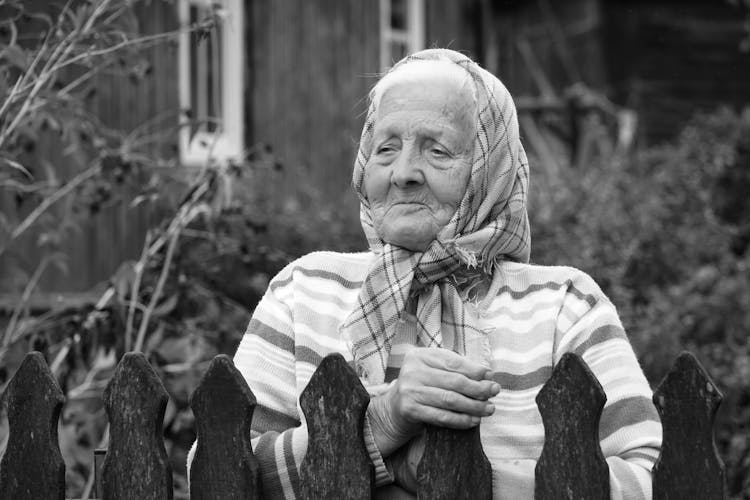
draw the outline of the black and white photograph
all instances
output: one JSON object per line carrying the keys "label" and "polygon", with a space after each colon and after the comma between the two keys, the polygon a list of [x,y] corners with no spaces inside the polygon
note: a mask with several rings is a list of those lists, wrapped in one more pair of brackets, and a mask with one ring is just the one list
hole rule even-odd
{"label": "black and white photograph", "polygon": [[369,500],[750,500],[750,0],[0,0],[0,500]]}

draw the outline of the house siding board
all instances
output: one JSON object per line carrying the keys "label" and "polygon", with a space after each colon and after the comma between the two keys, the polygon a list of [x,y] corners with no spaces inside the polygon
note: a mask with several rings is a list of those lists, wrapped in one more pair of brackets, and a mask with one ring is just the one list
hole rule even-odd
{"label": "house siding board", "polygon": [[252,7],[252,41],[254,62],[253,114],[250,118],[254,135],[250,143],[270,150],[283,171],[269,180],[275,184],[270,189],[280,193],[277,199],[293,196],[297,198],[315,197],[337,200],[345,196],[356,221],[356,205],[349,186],[352,163],[356,154],[356,143],[364,120],[365,102],[364,97],[376,79],[366,77],[378,69],[378,3],[362,0],[347,2],[330,1],[306,2],[295,0],[259,0]]}
{"label": "house siding board", "polygon": [[601,49],[602,27],[600,5],[597,0],[574,0],[567,2],[548,2],[553,19],[559,27],[564,43],[560,44],[548,19],[538,2],[496,4],[491,13],[499,45],[497,66],[499,75],[513,95],[533,96],[540,94],[540,89],[534,80],[527,64],[518,49],[518,40],[526,40],[551,86],[558,92],[580,81],[591,87],[606,86],[607,78],[604,62],[604,54]]}
{"label": "house siding board", "polygon": [[[179,105],[177,98],[177,49],[175,43],[162,43],[148,49],[143,54],[151,70],[150,75],[139,81],[129,81],[117,76],[101,75],[98,87],[107,91],[98,97],[98,115],[105,126],[128,132],[160,116],[171,116],[173,120],[166,119],[162,122],[168,127],[177,121]],[[90,266],[89,282],[81,285],[88,287],[99,281],[107,279],[123,261],[136,258],[140,255],[146,231],[160,220],[159,206],[147,205],[131,208],[128,201],[137,193],[125,190],[122,202],[104,210],[91,221],[91,227],[85,236],[90,241],[88,254],[80,256],[85,259],[76,264],[76,268]],[[175,6],[166,2],[136,3],[136,14],[142,34],[151,34],[177,29]],[[168,145],[162,150],[157,150],[155,145],[147,148],[147,153],[153,157],[168,157],[175,154],[175,149]],[[176,145],[177,128],[174,128],[174,141]]]}
{"label": "house siding board", "polygon": [[739,108],[750,103],[750,67],[747,54],[740,51],[739,44],[744,35],[743,19],[738,10],[726,3],[705,1],[677,2],[664,0],[659,3],[622,1],[609,2],[607,12],[608,35],[605,48],[611,55],[609,69],[618,102],[632,106],[639,112],[642,139],[651,144],[671,139],[697,111],[709,111],[723,105]]}
{"label": "house siding board", "polygon": [[477,0],[426,0],[425,5],[425,27],[426,47],[450,48],[464,53],[482,63],[482,48],[481,17],[481,2]]}

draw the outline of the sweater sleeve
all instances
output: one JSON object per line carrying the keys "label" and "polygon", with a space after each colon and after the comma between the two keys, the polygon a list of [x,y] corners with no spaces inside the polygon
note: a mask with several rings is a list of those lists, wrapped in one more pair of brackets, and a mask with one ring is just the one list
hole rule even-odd
{"label": "sweater sleeve", "polygon": [[251,429],[253,451],[259,462],[263,497],[270,499],[294,498],[299,486],[299,468],[307,448],[307,429],[297,405],[297,382],[294,351],[295,340],[291,310],[288,304],[292,295],[292,265],[288,265],[274,278],[255,310],[234,356],[234,364],[243,376],[255,396],[257,404],[253,414]]}
{"label": "sweater sleeve", "polygon": [[582,273],[570,282],[559,316],[555,341],[554,362],[558,362],[564,353],[571,352],[579,354],[595,375],[604,389],[607,398],[600,421],[600,446],[609,466],[611,499],[648,499],[652,497],[651,471],[660,451],[662,431],[657,411],[652,401],[652,392],[623,329],[615,308],[590,277]]}
{"label": "sweater sleeve", "polygon": [[[299,374],[295,354],[298,349],[294,328],[294,262],[281,271],[271,282],[266,292],[256,308],[235,354],[234,363],[255,395],[257,404],[252,418],[251,433],[253,451],[259,461],[263,498],[270,499],[298,498],[300,489],[299,470],[307,449],[308,433],[303,414],[298,403],[300,392],[300,380],[309,378],[312,373]],[[375,445],[367,419],[365,419],[365,445],[376,470],[376,485],[385,484],[393,480],[379,451]]]}

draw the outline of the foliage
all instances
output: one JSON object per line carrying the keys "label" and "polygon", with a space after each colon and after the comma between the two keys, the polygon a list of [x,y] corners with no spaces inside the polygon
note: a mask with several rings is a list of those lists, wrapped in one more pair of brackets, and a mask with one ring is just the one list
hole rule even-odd
{"label": "foliage", "polygon": [[[573,265],[590,273],[615,303],[651,384],[657,385],[681,350],[690,350],[700,358],[725,395],[717,430],[718,443],[728,468],[728,482],[734,498],[750,498],[750,481],[745,471],[750,467],[750,340],[750,301],[750,200],[750,110],[741,116],[724,109],[715,114],[696,117],[674,144],[643,150],[629,157],[563,171],[553,180],[532,187],[531,209],[533,237],[532,259],[539,263]],[[539,177],[546,180],[543,165]]]}
{"label": "foliage", "polygon": [[[15,210],[0,212],[0,255],[4,260],[4,291],[17,285],[20,299],[0,333],[0,382],[4,384],[16,369],[24,353],[35,348],[44,352],[67,397],[58,434],[67,467],[68,497],[88,497],[91,487],[91,448],[106,445],[107,429],[100,396],[117,360],[125,350],[136,349],[148,353],[173,396],[165,420],[170,452],[176,436],[193,435],[187,398],[204,366],[200,363],[219,351],[227,351],[247,321],[247,309],[181,271],[189,260],[188,249],[215,237],[211,221],[227,207],[225,186],[233,171],[213,165],[194,175],[185,175],[162,142],[176,133],[176,116],[158,118],[128,131],[107,128],[92,109],[92,101],[104,78],[120,77],[134,86],[150,75],[150,64],[143,49],[175,39],[177,32],[140,35],[133,1],[69,1],[63,5],[15,0],[0,1],[0,187],[4,208],[15,202]],[[50,264],[66,270],[62,243],[76,236],[82,225],[109,203],[129,203],[133,206],[146,202],[170,215],[149,233],[141,259],[122,264],[96,305],[38,312],[26,306]],[[23,238],[33,236],[43,256],[31,274],[14,263]],[[190,28],[211,31],[212,19]],[[62,169],[59,157],[70,159]],[[176,468],[184,467],[184,452]],[[184,477],[177,489],[184,492]],[[8,438],[3,428],[0,442]]]}

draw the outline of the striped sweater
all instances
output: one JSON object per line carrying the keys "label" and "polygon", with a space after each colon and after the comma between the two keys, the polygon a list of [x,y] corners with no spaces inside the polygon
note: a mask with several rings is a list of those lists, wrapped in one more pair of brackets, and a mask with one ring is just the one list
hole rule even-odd
{"label": "striped sweater", "polygon": [[[600,424],[600,445],[609,465],[612,498],[640,499],[651,498],[651,470],[660,450],[661,428],[648,385],[620,323],[614,307],[588,275],[569,267],[548,267],[506,262],[498,268],[502,285],[493,300],[483,301],[482,311],[472,302],[466,306],[478,316],[481,327],[490,334],[490,366],[503,390],[491,400],[497,411],[480,422],[482,443],[493,469],[493,496],[497,499],[533,499],[534,469],[544,443],[544,427],[534,398],[565,351],[579,353],[603,386],[607,397]],[[265,498],[294,498],[299,484],[298,470],[307,447],[307,431],[298,399],[323,356],[338,351],[350,362],[353,358],[337,329],[353,309],[373,253],[347,254],[316,251],[286,266],[273,280],[256,309],[233,360],[255,394],[258,402],[253,421],[253,447],[261,466]],[[416,344],[416,328],[408,318],[400,324],[389,359],[388,376],[396,376],[406,351]],[[366,418],[365,443],[375,466],[378,486],[393,480],[375,444]]]}

